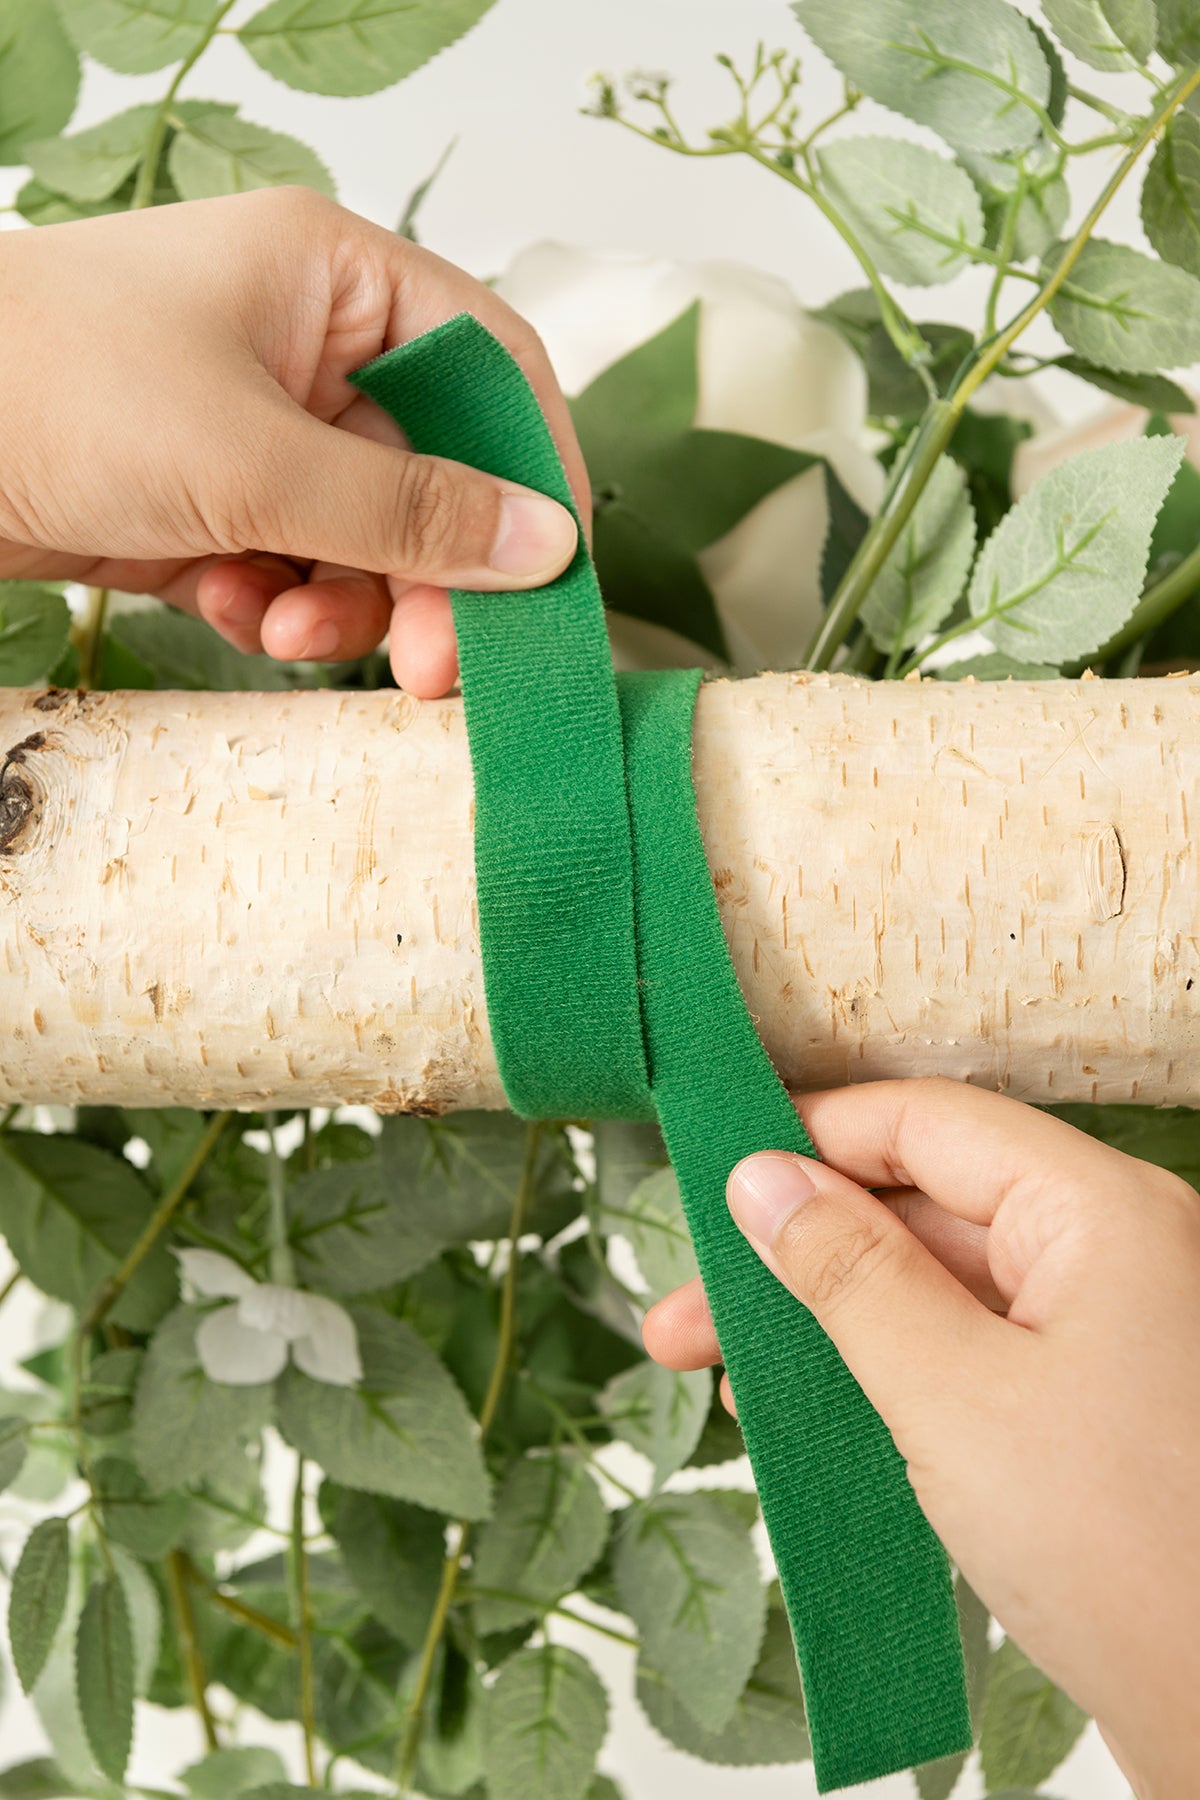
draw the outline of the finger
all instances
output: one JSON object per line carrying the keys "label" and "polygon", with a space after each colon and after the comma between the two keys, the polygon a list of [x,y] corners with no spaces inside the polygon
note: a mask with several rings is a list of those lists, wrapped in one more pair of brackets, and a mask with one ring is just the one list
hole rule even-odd
{"label": "finger", "polygon": [[262,651],[261,625],[274,599],[304,578],[296,564],[275,556],[254,557],[230,557],[194,563],[173,582],[158,585],[157,596],[182,609],[198,615],[234,647],[247,655]]}
{"label": "finger", "polygon": [[728,1375],[723,1373],[719,1385],[719,1395],[722,1405],[736,1423],[738,1418],[737,1409]]}
{"label": "finger", "polygon": [[410,453],[319,421],[277,389],[260,402],[259,427],[253,453],[254,478],[221,528],[234,538],[273,551],[440,586],[493,591],[540,586],[566,568],[575,553],[579,533],[570,512],[546,496],[452,461]]}
{"label": "finger", "polygon": [[338,569],[332,564],[316,563],[307,584],[292,587],[273,598],[261,622],[262,649],[279,660],[343,661],[370,654],[388,633],[392,601],[384,577],[352,569]]}
{"label": "finger", "polygon": [[894,1434],[903,1435],[919,1419],[958,1431],[973,1415],[981,1392],[989,1391],[1008,1373],[1011,1359],[1029,1351],[1033,1336],[997,1318],[972,1297],[880,1201],[827,1165],[788,1153],[769,1151],[743,1160],[730,1177],[728,1196],[733,1217],[769,1268],[812,1312]]}
{"label": "finger", "polygon": [[945,1078],[879,1081],[807,1095],[797,1100],[798,1109],[821,1156],[836,1169],[864,1187],[914,1187],[957,1216],[988,1225],[1006,1196],[1017,1188],[1044,1192],[1047,1182],[1076,1191],[1087,1186],[1099,1171],[1111,1176],[1118,1153],[1047,1114],[1009,1098]]}
{"label": "finger", "polygon": [[694,1370],[715,1365],[722,1361],[711,1313],[701,1280],[696,1277],[659,1301],[647,1311],[642,1324],[642,1337],[647,1351],[654,1360],[665,1367],[677,1370]]}
{"label": "finger", "polygon": [[1007,1310],[1007,1300],[997,1287],[989,1262],[989,1236],[987,1228],[957,1217],[915,1188],[875,1189],[875,1195],[969,1292],[991,1310],[1003,1313]]}
{"label": "finger", "polygon": [[458,676],[457,646],[449,597],[444,589],[417,583],[394,599],[389,636],[389,648],[392,671],[398,684],[416,697],[427,699],[439,698],[452,688]]}

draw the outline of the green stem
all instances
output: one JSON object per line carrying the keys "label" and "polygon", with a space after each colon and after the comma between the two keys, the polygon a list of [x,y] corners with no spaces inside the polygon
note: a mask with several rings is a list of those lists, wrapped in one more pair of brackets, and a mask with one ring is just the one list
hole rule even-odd
{"label": "green stem", "polygon": [[295,1286],[295,1271],[291,1245],[289,1240],[286,1204],[286,1172],[277,1147],[277,1114],[269,1111],[265,1116],[269,1142],[267,1164],[269,1266],[270,1282],[291,1288]]}
{"label": "green stem", "polygon": [[200,1721],[207,1751],[220,1749],[216,1725],[207,1701],[207,1677],[195,1630],[195,1623],[186,1578],[185,1553],[177,1549],[169,1552],[166,1561],[166,1574],[185,1675],[193,1707]]}
{"label": "green stem", "polygon": [[987,298],[983,333],[985,340],[994,336],[997,328],[997,311],[1013,250],[1019,212],[1027,191],[1027,173],[1023,159],[1018,164],[1016,187],[1008,201],[998,248],[998,264]]}
{"label": "green stem", "polygon": [[553,1614],[576,1624],[583,1626],[635,1651],[641,1648],[640,1640],[628,1634],[582,1615],[560,1603],[551,1608]]}
{"label": "green stem", "polygon": [[151,121],[129,210],[141,210],[152,205],[171,108],[183,81],[212,41],[223,20],[232,9],[237,0],[225,0],[193,48],[179,66]]}
{"label": "green stem", "polygon": [[109,590],[103,587],[87,589],[87,610],[81,632],[79,660],[78,688],[88,691],[94,687],[99,673],[108,608]]}
{"label": "green stem", "polygon": [[13,1120],[19,1111],[21,1102],[9,1104],[0,1115],[0,1135],[9,1130]]}
{"label": "green stem", "polygon": [[932,401],[896,466],[884,502],[868,529],[828,606],[806,654],[805,667],[815,670],[827,670],[850,629],[883,564],[907,522],[940,455],[944,452],[972,394],[1003,360],[1015,341],[1049,304],[1068,277],[1108,205],[1162,125],[1200,85],[1199,64],[1181,77],[1162,97],[1068,243],[1054,271],[1009,324],[979,345],[948,397]]}
{"label": "green stem", "polygon": [[0,1307],[6,1301],[22,1278],[23,1271],[18,1265],[0,1288]]}
{"label": "green stem", "polygon": [[311,1788],[317,1785],[315,1754],[316,1731],[313,1670],[312,1624],[308,1556],[304,1533],[305,1481],[305,1460],[298,1454],[293,1495],[290,1564],[295,1635],[299,1659],[300,1717],[303,1737],[307,1783]]}
{"label": "green stem", "polygon": [[1140,639],[1152,632],[1200,590],[1200,545],[1177,564],[1174,569],[1147,590],[1125,624],[1086,661],[1092,664],[1099,664],[1119,655]]}
{"label": "green stem", "polygon": [[[479,1416],[479,1442],[485,1447],[504,1390],[516,1346],[516,1307],[520,1260],[517,1248],[533,1199],[542,1128],[536,1121],[527,1125],[522,1168],[515,1193],[507,1235],[510,1251],[502,1288],[497,1345],[488,1386]],[[414,1779],[424,1725],[424,1710],[437,1654],[444,1632],[471,1530],[471,1521],[459,1520],[455,1527],[455,1544],[443,1562],[441,1580],[424,1639],[397,1762],[397,1785],[401,1799],[410,1791]]]}

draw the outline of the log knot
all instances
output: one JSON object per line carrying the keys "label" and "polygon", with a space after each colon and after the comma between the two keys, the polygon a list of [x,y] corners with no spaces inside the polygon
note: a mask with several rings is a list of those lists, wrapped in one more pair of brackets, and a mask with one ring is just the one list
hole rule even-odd
{"label": "log knot", "polygon": [[1112,824],[1090,834],[1084,841],[1084,876],[1091,915],[1098,924],[1119,916],[1123,908],[1127,871],[1125,849],[1116,826]]}
{"label": "log knot", "polygon": [[35,791],[23,768],[27,755],[44,747],[46,742],[44,734],[39,732],[29,736],[8,752],[0,769],[0,853],[11,853],[18,847],[16,842],[35,811]]}

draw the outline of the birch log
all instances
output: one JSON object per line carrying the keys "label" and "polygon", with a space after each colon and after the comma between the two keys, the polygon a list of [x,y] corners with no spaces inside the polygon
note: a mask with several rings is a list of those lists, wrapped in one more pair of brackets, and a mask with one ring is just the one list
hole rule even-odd
{"label": "birch log", "polygon": [[[0,1100],[250,1107],[347,1103],[431,1113],[504,1104],[487,1028],[474,902],[470,770],[460,702],[418,704],[401,694],[323,691],[282,694],[0,693]],[[1200,1103],[1200,680],[871,684],[846,677],[774,675],[704,687],[698,704],[694,762],[700,819],[725,930],[748,1002],[775,1063],[793,1087],[941,1071],[1029,1099]]]}

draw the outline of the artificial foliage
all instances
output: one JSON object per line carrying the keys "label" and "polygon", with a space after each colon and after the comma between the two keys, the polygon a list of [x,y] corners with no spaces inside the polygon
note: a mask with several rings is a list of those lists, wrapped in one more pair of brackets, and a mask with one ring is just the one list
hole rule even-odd
{"label": "artificial foliage", "polygon": [[[290,1721],[307,1781],[351,1791],[369,1777],[433,1800],[621,1800],[601,1761],[609,1699],[579,1645],[595,1632],[628,1646],[646,1719],[679,1753],[733,1768],[806,1760],[803,1708],[780,1597],[757,1561],[755,1496],[727,1483],[741,1444],[707,1370],[675,1375],[646,1361],[637,1328],[644,1305],[696,1272],[677,1190],[654,1127],[469,1115],[440,1120],[82,1108],[71,1113],[12,1108],[0,1120],[0,1225],[23,1284],[70,1308],[60,1339],[28,1360],[26,1384],[0,1397],[0,1479],[22,1534],[6,1567],[9,1677],[33,1695],[53,1752],[0,1772],[0,1800],[114,1799],[123,1789],[141,1699],[195,1713],[206,1754],[162,1775],[155,1795],[278,1800],[300,1792],[254,1720]],[[857,258],[862,280],[820,310],[863,362],[887,494],[868,519],[826,466],[825,610],[806,662],[887,677],[1161,671],[1200,663],[1200,483],[1170,425],[1193,405],[1176,372],[1200,358],[1200,0],[1046,0],[1036,20],[1000,0],[804,0],[779,14],[780,49],[724,61],[735,90],[730,119],[689,132],[668,79],[600,80],[591,109],[677,155],[743,158],[747,182],[783,180]],[[315,152],[204,94],[203,55],[219,32],[295,90],[351,96],[387,88],[458,38],[489,9],[474,0],[274,0],[245,19],[217,0],[2,0],[0,159],[29,169],[15,207],[33,225],[296,180],[333,191]],[[694,312],[602,374],[574,405],[595,486],[597,561],[610,601],[722,653],[721,625],[695,556],[807,460],[781,446],[697,429]],[[165,609],[108,617],[99,593],[75,630],[59,586],[0,584],[0,683],[243,689],[387,684],[382,656],[330,669],[239,656],[196,621]],[[956,1589],[984,1785],[993,1796],[1044,1793],[1086,1722],[959,1582]],[[1148,410],[1145,436],[1077,456],[1013,504],[1012,457],[1029,427],[1005,412],[1005,382],[1047,367]],[[1200,1181],[1200,1115],[1081,1105],[1058,1110],[1102,1139]],[[82,56],[129,74],[162,70],[162,99],[72,132]],[[974,330],[939,318],[920,292],[973,269],[987,276]],[[801,61],[817,49],[844,77],[843,101],[825,117],[807,106]],[[1140,182],[1145,245],[1115,243],[1105,214],[1119,188]],[[914,1770],[920,1800],[946,1800],[960,1787],[964,1757]],[[919,142],[855,118],[865,97],[924,129]],[[291,1499],[283,1517],[264,1498],[282,1468]],[[429,178],[398,209],[409,233]],[[331,1357],[331,1321],[356,1361]]]}

